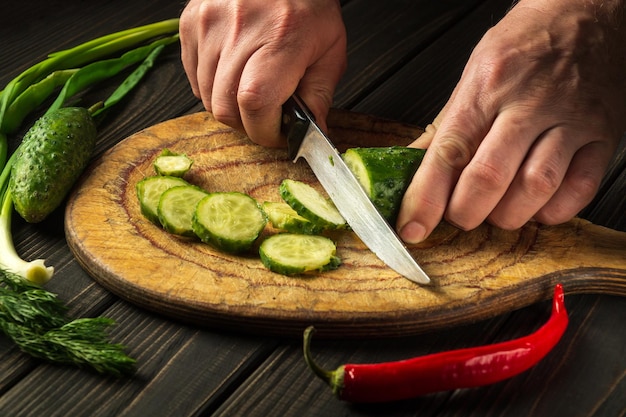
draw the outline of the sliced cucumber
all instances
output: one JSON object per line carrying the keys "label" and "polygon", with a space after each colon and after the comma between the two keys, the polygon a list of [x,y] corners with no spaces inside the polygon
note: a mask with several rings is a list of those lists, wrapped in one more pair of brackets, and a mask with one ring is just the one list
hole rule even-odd
{"label": "sliced cucumber", "polygon": [[152,222],[160,226],[161,224],[158,215],[158,207],[161,196],[167,189],[177,186],[189,185],[186,181],[178,177],[164,176],[151,176],[143,179],[136,184],[136,191],[140,206],[141,213]]}
{"label": "sliced cucumber", "polygon": [[329,229],[338,229],[346,227],[345,220],[331,201],[325,198],[315,189],[309,185],[300,181],[286,179],[280,184],[279,191],[281,196],[285,202],[301,216],[314,223],[317,227]]}
{"label": "sliced cucumber", "polygon": [[163,193],[159,201],[158,210],[158,214],[159,220],[164,229],[173,234],[190,237],[196,237],[192,225],[192,220],[197,204],[207,195],[206,191],[193,185],[186,185],[184,186],[178,186],[170,188]]}
{"label": "sliced cucumber", "polygon": [[155,160],[153,164],[155,170],[158,175],[162,175],[180,177],[184,176],[191,167],[194,161],[187,156],[188,155],[175,153],[165,148],[160,155]]}
{"label": "sliced cucumber", "polygon": [[399,211],[401,202],[404,194],[423,158],[426,150],[397,146],[391,147],[353,148],[347,150],[342,156],[348,167],[355,175],[374,204],[380,212],[390,223],[394,224]]}
{"label": "sliced cucumber", "polygon": [[199,202],[193,218],[193,229],[196,234],[203,242],[211,244],[222,250],[233,253],[245,251],[252,246],[267,223],[267,217],[256,200],[247,194],[236,192],[221,192],[219,193],[211,193]]}
{"label": "sliced cucumber", "polygon": [[286,233],[281,233],[269,237],[263,241],[259,248],[259,255],[264,265],[273,272],[288,275],[299,274],[311,271],[325,271],[337,268],[341,262],[336,255],[336,245],[332,240],[324,236]]}
{"label": "sliced cucumber", "polygon": [[323,229],[314,223],[301,216],[286,203],[284,202],[270,202],[268,201],[263,203],[262,207],[273,227],[277,229],[287,231],[292,233],[315,234],[322,232]]}

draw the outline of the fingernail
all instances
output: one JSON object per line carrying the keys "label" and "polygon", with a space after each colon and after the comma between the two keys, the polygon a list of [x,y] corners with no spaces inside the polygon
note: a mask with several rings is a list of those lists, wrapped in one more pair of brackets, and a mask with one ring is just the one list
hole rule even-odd
{"label": "fingernail", "polygon": [[426,230],[424,226],[414,221],[411,221],[402,227],[400,231],[400,236],[404,242],[411,244],[419,243],[424,240],[426,234]]}

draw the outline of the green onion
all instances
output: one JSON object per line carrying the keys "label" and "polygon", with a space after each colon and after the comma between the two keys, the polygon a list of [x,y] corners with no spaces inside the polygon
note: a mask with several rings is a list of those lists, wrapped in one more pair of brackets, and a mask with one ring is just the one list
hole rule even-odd
{"label": "green onion", "polygon": [[[135,86],[152,66],[164,46],[178,40],[178,19],[171,19],[99,37],[78,46],[50,54],[48,58],[29,68],[10,81],[0,93],[0,330],[22,350],[34,357],[57,363],[88,367],[98,372],[119,376],[132,372],[136,361],[124,353],[123,346],[108,342],[106,330],[113,324],[112,320],[103,317],[71,319],[66,315],[66,308],[54,295],[40,287],[52,277],[54,269],[40,259],[27,262],[20,257],[14,247],[11,230],[13,200],[8,186],[16,154],[8,155],[8,135],[18,130],[25,118],[43,104],[57,89],[62,88],[49,110],[62,107],[69,98],[97,82],[112,77],[132,65],[140,63],[137,67],[106,100],[90,108],[93,117],[117,103]],[[119,53],[123,54],[115,59],[110,57]]]}

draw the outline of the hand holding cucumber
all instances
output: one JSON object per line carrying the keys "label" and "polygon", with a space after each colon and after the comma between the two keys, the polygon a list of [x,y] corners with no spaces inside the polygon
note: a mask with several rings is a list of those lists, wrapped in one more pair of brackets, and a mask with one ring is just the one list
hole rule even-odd
{"label": "hand holding cucumber", "polygon": [[[442,218],[464,230],[473,229],[485,220],[503,229],[515,229],[532,219],[545,224],[556,224],[568,221],[589,203],[596,193],[609,162],[626,127],[626,93],[623,80],[626,64],[622,53],[626,32],[623,26],[613,30],[613,21],[624,13],[623,1],[610,1],[602,11],[589,10],[582,2],[530,0],[515,7],[502,21],[486,34],[471,56],[461,79],[446,106],[426,132],[414,145],[429,149],[405,196],[397,224],[402,238],[409,242],[417,242],[427,237]],[[600,38],[608,39],[607,45],[599,47]],[[490,90],[484,86],[498,86]]]}

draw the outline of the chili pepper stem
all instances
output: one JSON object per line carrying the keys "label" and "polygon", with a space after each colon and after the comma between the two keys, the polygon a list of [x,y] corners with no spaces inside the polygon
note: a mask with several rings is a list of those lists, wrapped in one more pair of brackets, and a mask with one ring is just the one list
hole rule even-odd
{"label": "chili pepper stem", "polygon": [[310,347],[312,336],[315,332],[314,326],[310,326],[305,329],[303,340],[304,338],[303,349],[305,362],[314,373],[317,376],[329,385],[335,395],[339,396],[343,386],[344,367],[342,366],[333,371],[327,370],[318,365],[311,356]]}

